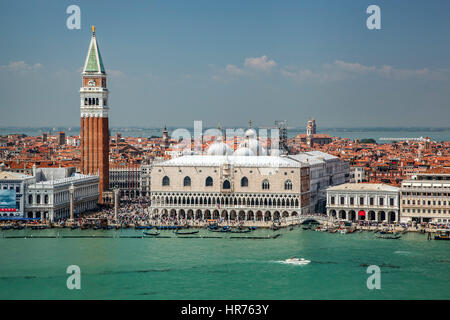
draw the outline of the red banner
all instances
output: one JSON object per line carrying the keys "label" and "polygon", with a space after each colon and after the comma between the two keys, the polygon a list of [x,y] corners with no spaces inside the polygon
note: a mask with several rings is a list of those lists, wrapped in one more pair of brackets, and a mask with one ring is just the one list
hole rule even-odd
{"label": "red banner", "polygon": [[0,212],[15,212],[18,210],[15,208],[0,208]]}
{"label": "red banner", "polygon": [[364,210],[360,210],[358,213],[359,216],[365,216],[365,211]]}

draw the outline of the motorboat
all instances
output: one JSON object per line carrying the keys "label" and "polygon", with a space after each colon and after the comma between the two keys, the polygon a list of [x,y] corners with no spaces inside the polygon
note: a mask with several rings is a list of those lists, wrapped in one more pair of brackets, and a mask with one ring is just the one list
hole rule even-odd
{"label": "motorboat", "polygon": [[436,230],[436,233],[434,237],[435,240],[450,240],[450,230],[446,229],[440,229]]}
{"label": "motorboat", "polygon": [[298,258],[295,257],[291,258],[284,260],[284,262],[289,264],[304,265],[308,264],[312,261],[302,258]]}

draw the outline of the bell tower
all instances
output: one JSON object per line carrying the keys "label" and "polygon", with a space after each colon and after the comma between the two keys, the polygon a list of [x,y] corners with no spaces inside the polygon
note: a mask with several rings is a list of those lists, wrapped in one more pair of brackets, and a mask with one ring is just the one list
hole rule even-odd
{"label": "bell tower", "polygon": [[92,26],[92,35],[88,52],[85,62],[82,74],[82,85],[80,89],[81,133],[81,173],[91,175],[99,175],[100,179],[100,203],[101,201],[103,192],[109,188],[109,150],[108,95],[109,93],[106,84],[106,74],[97,41],[94,26]]}

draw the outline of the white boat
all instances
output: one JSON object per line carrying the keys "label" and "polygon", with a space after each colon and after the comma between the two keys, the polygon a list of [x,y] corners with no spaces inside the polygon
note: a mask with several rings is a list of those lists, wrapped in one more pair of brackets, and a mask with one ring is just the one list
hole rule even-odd
{"label": "white boat", "polygon": [[285,260],[284,262],[290,264],[305,265],[310,263],[312,261],[301,258],[297,258],[293,257],[295,258],[290,258]]}
{"label": "white boat", "polygon": [[347,229],[341,229],[340,232],[342,234],[346,234],[347,233]]}

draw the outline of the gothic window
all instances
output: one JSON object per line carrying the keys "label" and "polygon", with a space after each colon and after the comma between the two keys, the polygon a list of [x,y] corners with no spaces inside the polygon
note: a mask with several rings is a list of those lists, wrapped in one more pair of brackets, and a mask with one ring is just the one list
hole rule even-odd
{"label": "gothic window", "polygon": [[188,187],[186,186],[191,186],[191,178],[188,176],[187,175],[184,179],[183,184],[183,186]]}
{"label": "gothic window", "polygon": [[31,204],[32,204],[32,195],[29,195],[28,199],[28,203]]}
{"label": "gothic window", "polygon": [[169,186],[170,184],[170,180],[168,176],[164,176],[162,180],[162,185],[165,186]]}
{"label": "gothic window", "polygon": [[99,105],[99,100],[100,99],[96,98],[96,105]]}
{"label": "gothic window", "polygon": [[230,182],[227,180],[226,179],[223,183],[223,189],[230,189],[231,187]]}
{"label": "gothic window", "polygon": [[44,197],[44,203],[47,204],[49,203],[49,197],[50,196],[46,195]]}
{"label": "gothic window", "polygon": [[263,190],[267,190],[270,189],[270,185],[268,180],[266,179],[264,180],[263,180],[262,184],[262,188]]}
{"label": "gothic window", "polygon": [[284,189],[287,190],[292,190],[292,184],[291,180],[287,180],[286,182],[285,180]]}
{"label": "gothic window", "polygon": [[213,181],[212,177],[208,176],[206,179],[205,184],[206,187],[213,186]]}
{"label": "gothic window", "polygon": [[86,97],[84,100],[84,105],[88,105],[88,100]]}
{"label": "gothic window", "polygon": [[248,187],[248,179],[247,177],[243,177],[241,180],[241,187]]}

